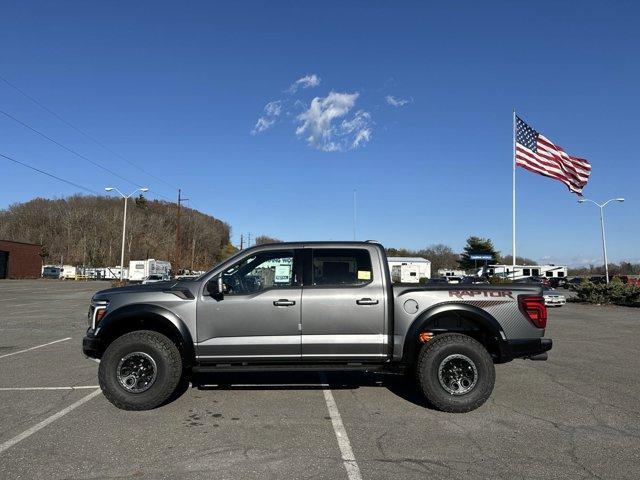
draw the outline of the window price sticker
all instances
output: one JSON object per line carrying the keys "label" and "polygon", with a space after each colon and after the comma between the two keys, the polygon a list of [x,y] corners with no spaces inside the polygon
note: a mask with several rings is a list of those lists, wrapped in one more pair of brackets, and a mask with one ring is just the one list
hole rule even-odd
{"label": "window price sticker", "polygon": [[370,271],[366,271],[358,270],[358,280],[371,280],[371,273]]}

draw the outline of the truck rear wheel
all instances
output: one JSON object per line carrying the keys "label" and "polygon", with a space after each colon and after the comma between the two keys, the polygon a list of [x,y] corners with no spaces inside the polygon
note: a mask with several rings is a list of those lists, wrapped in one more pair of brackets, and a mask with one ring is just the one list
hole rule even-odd
{"label": "truck rear wheel", "polygon": [[482,405],[489,397],[493,389],[495,380],[495,370],[492,358],[483,345],[474,339],[466,335],[452,333],[439,335],[424,344],[419,354],[416,369],[417,382],[420,389],[430,404],[442,411],[459,413],[472,411]]}
{"label": "truck rear wheel", "polygon": [[119,337],[108,346],[102,357],[99,368],[99,384],[106,398],[116,407],[126,410],[148,410],[162,405],[176,390],[182,374],[182,359],[177,347],[169,338],[157,332],[145,330],[141,330],[128,333]]}

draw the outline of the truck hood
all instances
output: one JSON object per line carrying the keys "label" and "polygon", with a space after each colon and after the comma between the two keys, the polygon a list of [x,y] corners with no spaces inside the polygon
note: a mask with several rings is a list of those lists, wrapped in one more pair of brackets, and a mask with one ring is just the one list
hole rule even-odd
{"label": "truck hood", "polygon": [[172,289],[189,288],[189,286],[193,286],[193,282],[185,281],[173,281],[165,281],[146,284],[138,284],[112,288],[107,289],[96,292],[93,297],[93,300],[106,300],[116,295],[121,294],[144,293],[164,291]]}

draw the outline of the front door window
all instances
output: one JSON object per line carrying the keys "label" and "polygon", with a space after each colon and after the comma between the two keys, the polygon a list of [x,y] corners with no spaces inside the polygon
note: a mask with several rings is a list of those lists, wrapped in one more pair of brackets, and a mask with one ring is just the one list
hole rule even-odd
{"label": "front door window", "polygon": [[226,290],[225,295],[245,295],[258,293],[270,289],[289,288],[297,284],[297,279],[293,267],[293,260],[294,256],[292,251],[273,251],[269,252],[262,252],[245,259],[226,270],[221,276]]}

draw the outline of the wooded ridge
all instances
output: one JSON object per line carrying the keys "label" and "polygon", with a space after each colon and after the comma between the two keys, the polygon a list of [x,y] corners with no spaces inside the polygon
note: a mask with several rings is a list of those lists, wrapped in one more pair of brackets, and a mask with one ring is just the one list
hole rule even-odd
{"label": "wooded ridge", "polygon": [[[76,195],[68,198],[52,199],[37,198],[27,202],[14,204],[0,211],[0,239],[41,244],[45,263],[80,265],[97,267],[118,265],[120,261],[124,199],[111,197]],[[127,228],[125,246],[125,266],[128,259],[141,259],[152,258],[176,262],[176,232],[177,204],[137,197],[128,200]],[[181,213],[180,267],[199,270],[206,269],[230,254],[230,226],[223,221],[183,206]]]}

